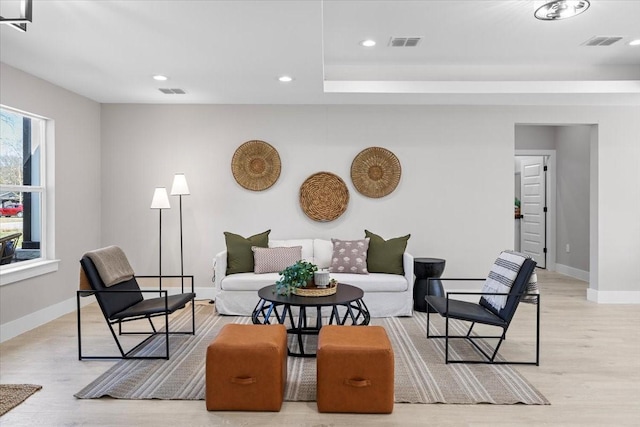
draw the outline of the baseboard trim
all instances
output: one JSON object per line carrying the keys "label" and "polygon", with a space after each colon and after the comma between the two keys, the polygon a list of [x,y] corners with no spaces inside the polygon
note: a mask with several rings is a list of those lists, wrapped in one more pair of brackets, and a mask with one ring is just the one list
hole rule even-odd
{"label": "baseboard trim", "polygon": [[587,300],[601,304],[640,304],[640,291],[598,291],[598,290],[589,288],[587,291]]}
{"label": "baseboard trim", "polygon": [[568,266],[561,264],[555,264],[555,271],[562,274],[569,276],[576,279],[584,281],[589,282],[590,276],[590,272],[578,269]]}
{"label": "baseboard trim", "polygon": [[[72,312],[76,311],[76,298],[73,297],[12,321],[0,325],[0,343],[7,341],[19,335],[58,318],[59,317]],[[214,292],[212,287],[201,288],[195,287],[196,295],[196,299],[213,299]],[[96,301],[94,297],[83,297],[81,300],[82,307]],[[175,292],[172,290],[168,289],[170,295]],[[144,287],[141,289],[149,289]]]}
{"label": "baseboard trim", "polygon": [[[75,298],[71,298],[47,307],[12,321],[0,325],[0,343],[4,342],[26,332],[51,321],[61,316],[76,310],[76,302]],[[81,298],[81,307],[96,301],[93,297]]]}

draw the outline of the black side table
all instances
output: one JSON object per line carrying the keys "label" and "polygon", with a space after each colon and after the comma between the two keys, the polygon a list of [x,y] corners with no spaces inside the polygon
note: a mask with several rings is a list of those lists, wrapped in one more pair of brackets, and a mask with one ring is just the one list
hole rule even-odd
{"label": "black side table", "polygon": [[425,312],[429,309],[429,312],[436,312],[432,308],[428,306],[425,300],[425,295],[445,296],[443,286],[441,280],[426,280],[429,278],[440,278],[444,270],[446,261],[444,259],[419,257],[414,259],[414,273],[416,277],[413,293],[414,303],[414,310]]}

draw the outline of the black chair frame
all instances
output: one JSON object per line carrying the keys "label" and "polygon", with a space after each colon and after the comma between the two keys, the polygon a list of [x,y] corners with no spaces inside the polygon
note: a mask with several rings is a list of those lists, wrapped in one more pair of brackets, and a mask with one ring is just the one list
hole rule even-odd
{"label": "black chair frame", "polygon": [[[535,361],[517,361],[495,360],[500,348],[506,337],[506,333],[511,321],[512,316],[507,319],[501,319],[495,316],[495,322],[484,322],[471,319],[463,313],[458,312],[451,314],[450,303],[459,300],[450,297],[463,296],[503,295],[516,298],[516,308],[525,293],[517,293],[513,292],[505,293],[461,292],[446,292],[446,303],[444,313],[436,310],[445,320],[445,335],[431,335],[430,330],[430,313],[427,309],[427,339],[434,338],[445,338],[445,363],[488,364],[495,364],[534,365],[539,366],[540,344],[540,294],[529,295],[536,298],[536,327],[535,350]],[[483,360],[449,359],[449,339],[466,339],[483,356]],[[461,320],[472,323],[465,335],[450,335],[449,319]],[[502,328],[502,333],[498,335],[471,335],[476,323]],[[491,354],[486,351],[475,341],[483,339],[499,339]],[[427,280],[472,281],[483,281],[487,279],[453,278],[431,278]],[[479,304],[462,302],[470,305],[479,306]],[[428,306],[430,296],[425,296]]]}
{"label": "black chair frame", "polygon": [[[102,290],[78,290],[76,295],[77,309],[78,354],[79,360],[140,359],[169,359],[169,335],[195,335],[195,298],[193,275],[163,276],[144,275],[146,276],[137,276],[133,278],[189,278],[191,282],[190,300],[191,304],[191,330],[173,332],[169,331],[169,315],[178,310],[185,307],[186,303],[177,307],[170,307],[169,302],[170,296],[167,290],[156,290],[126,289],[120,290],[107,288]],[[112,336],[118,348],[120,356],[109,355],[105,356],[88,356],[82,354],[82,348],[81,309],[80,298],[96,294],[96,299],[101,309],[103,316],[109,327]],[[109,317],[107,311],[98,295],[102,293],[123,294],[129,293],[146,294],[159,294],[156,298],[145,299],[142,301],[157,301],[164,300],[164,305],[160,305],[158,309],[152,312],[145,312],[124,317],[120,317],[117,313]],[[158,356],[137,356],[132,354],[156,335],[165,335],[165,354]],[[148,319],[152,331],[124,332],[121,324],[144,319]],[[148,335],[144,340],[125,352],[117,336],[121,335]],[[158,317],[164,317],[164,331],[157,330],[151,319]],[[184,293],[184,281],[181,287],[183,295],[190,295]],[[114,329],[115,324],[119,325],[117,333]]]}

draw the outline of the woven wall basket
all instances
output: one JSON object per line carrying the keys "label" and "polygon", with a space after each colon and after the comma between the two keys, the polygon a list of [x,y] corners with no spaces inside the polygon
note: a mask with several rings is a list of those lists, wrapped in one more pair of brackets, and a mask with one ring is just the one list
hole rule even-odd
{"label": "woven wall basket", "polygon": [[397,157],[390,151],[384,148],[378,147],[369,147],[360,152],[354,159],[351,166],[351,178],[354,185],[358,192],[368,197],[375,198],[383,197],[394,191],[400,181],[401,173],[401,166]]}
{"label": "woven wall basket", "polygon": [[261,191],[270,187],[278,180],[281,170],[281,161],[277,150],[272,146],[264,141],[256,140],[252,140],[244,143],[234,153],[231,164],[232,172],[235,179],[241,186],[249,190],[256,191]]}
{"label": "woven wall basket", "polygon": [[328,172],[318,172],[308,177],[300,187],[300,205],[305,214],[313,220],[326,222],[335,220],[346,211],[349,200],[349,192],[343,180],[336,175]]}

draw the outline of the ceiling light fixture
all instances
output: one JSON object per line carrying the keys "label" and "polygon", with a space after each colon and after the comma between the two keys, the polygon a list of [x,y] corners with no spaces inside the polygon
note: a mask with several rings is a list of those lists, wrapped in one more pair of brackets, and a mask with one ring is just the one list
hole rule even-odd
{"label": "ceiling light fixture", "polygon": [[153,78],[154,80],[159,81],[165,81],[169,79],[166,76],[162,75],[154,75]]}
{"label": "ceiling light fixture", "polygon": [[552,1],[546,1],[539,7],[537,7],[534,14],[537,19],[544,20],[557,20],[566,19],[581,14],[589,8],[590,4],[589,0],[554,0]]}
{"label": "ceiling light fixture", "polygon": [[376,43],[374,40],[368,39],[360,42],[360,45],[364,47],[373,47],[377,44]]}
{"label": "ceiling light fixture", "polygon": [[281,82],[287,83],[293,81],[293,78],[289,76],[285,75],[278,77],[278,80]]}
{"label": "ceiling light fixture", "polygon": [[629,42],[630,47],[631,46],[639,46],[640,44],[640,39],[636,39]]}
{"label": "ceiling light fixture", "polygon": [[32,0],[20,0],[20,16],[16,18],[10,18],[0,17],[0,24],[9,24],[20,31],[25,32],[27,31],[27,23],[32,23]]}

